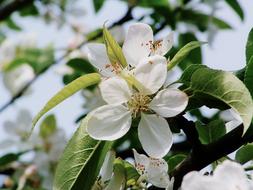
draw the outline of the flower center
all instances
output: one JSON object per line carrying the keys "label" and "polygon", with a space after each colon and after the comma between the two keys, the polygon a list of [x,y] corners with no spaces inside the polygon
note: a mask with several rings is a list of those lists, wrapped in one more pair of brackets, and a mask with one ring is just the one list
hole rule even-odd
{"label": "flower center", "polygon": [[131,98],[128,102],[128,106],[132,113],[134,118],[136,118],[140,112],[147,112],[149,110],[148,106],[149,102],[150,104],[151,98],[147,96],[140,93],[136,93],[134,94],[133,94]]}
{"label": "flower center", "polygon": [[119,74],[122,70],[122,68],[119,63],[116,63],[112,64],[107,64],[105,65],[105,69],[110,69],[112,73]]}

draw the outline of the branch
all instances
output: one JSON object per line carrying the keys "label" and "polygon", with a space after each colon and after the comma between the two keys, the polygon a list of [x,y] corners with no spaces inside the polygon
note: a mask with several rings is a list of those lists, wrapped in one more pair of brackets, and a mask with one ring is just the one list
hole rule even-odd
{"label": "branch", "polygon": [[182,124],[181,128],[183,129],[187,137],[192,144],[192,151],[184,161],[169,175],[173,176],[175,179],[174,190],[178,189],[181,185],[182,179],[188,172],[196,170],[200,170],[207,166],[213,162],[233,152],[245,144],[253,141],[252,135],[247,135],[247,134],[242,137],[243,131],[243,125],[241,125],[225,135],[218,140],[214,142],[207,145],[203,145],[197,140],[198,136],[196,134],[196,130],[193,126],[194,123],[190,121],[187,121],[184,117],[180,116],[176,118],[178,123]]}
{"label": "branch", "polygon": [[[67,50],[67,52],[56,60],[56,61],[38,73],[34,78],[34,79],[29,82],[25,87],[21,89],[19,93],[14,96],[6,103],[0,108],[0,113],[1,113],[8,107],[24,94],[27,89],[44,73],[52,66],[58,64],[66,58],[73,50],[71,49],[72,50]],[[132,7],[129,7],[128,11],[126,13],[122,18],[115,22],[110,26],[108,27],[109,29],[128,21],[132,19],[133,19],[132,14]],[[91,41],[93,41],[100,37],[102,34],[102,32],[99,33],[88,40],[87,41],[83,41],[76,49],[79,49],[86,44]]]}
{"label": "branch", "polygon": [[18,10],[20,10],[25,7],[33,3],[35,1],[33,0],[17,0],[10,2],[11,3],[5,5],[5,6],[0,7],[0,21],[4,20],[9,17],[12,13]]}

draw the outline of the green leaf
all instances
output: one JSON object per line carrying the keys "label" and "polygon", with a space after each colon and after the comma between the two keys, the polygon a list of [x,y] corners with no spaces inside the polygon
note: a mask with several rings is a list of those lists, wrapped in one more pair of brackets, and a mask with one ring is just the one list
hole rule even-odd
{"label": "green leaf", "polygon": [[139,6],[148,7],[153,7],[151,8],[156,7],[167,7],[169,5],[167,0],[141,0],[137,1]]}
{"label": "green leaf", "polygon": [[174,155],[170,157],[166,160],[168,164],[169,170],[169,171],[173,171],[186,157],[186,155],[182,154],[177,154],[175,155]]}
{"label": "green leaf", "polygon": [[56,119],[54,115],[52,114],[50,115],[49,115],[44,119],[40,125],[40,130],[39,134],[42,138],[46,138],[48,137],[55,132],[57,128]]}
{"label": "green leaf", "polygon": [[[244,127],[244,133],[246,132],[251,122],[253,114],[253,104],[252,99],[250,93],[244,84],[235,76],[232,73],[223,71],[215,70],[207,68],[199,68],[192,74],[190,87],[194,94],[196,100],[199,102],[203,101],[204,105],[211,107],[215,107],[221,105],[222,103],[229,106],[235,110],[241,117],[243,121]],[[216,105],[213,103],[217,103]]]}
{"label": "green leaf", "polygon": [[179,82],[189,85],[190,85],[191,79],[192,76],[194,72],[201,68],[206,68],[206,66],[204,65],[191,65],[187,67],[184,71],[179,80]]}
{"label": "green leaf", "polygon": [[124,161],[124,165],[126,173],[127,183],[131,183],[132,180],[136,181],[138,180],[140,176],[136,169],[135,169],[134,165],[133,165],[126,161]]}
{"label": "green leaf", "polygon": [[[202,62],[202,55],[201,48],[197,48],[193,50],[184,60],[180,62],[178,66],[183,70],[189,65],[192,64],[201,64]],[[179,47],[183,47],[186,44],[192,41],[198,41],[197,36],[196,38],[195,34],[189,32],[187,33],[181,34],[179,37]]]}
{"label": "green leaf", "polygon": [[105,1],[106,0],[93,0],[93,2],[94,8],[96,13],[101,9]]}
{"label": "green leaf", "polygon": [[253,96],[253,55],[246,66],[246,68],[244,76],[244,82],[246,86],[249,90],[251,94],[252,98]]}
{"label": "green leaf", "polygon": [[27,152],[28,151],[22,151],[24,152],[14,153],[9,153],[4,155],[0,157],[0,167],[3,167],[13,162],[18,160],[20,156]]}
{"label": "green leaf", "polygon": [[253,27],[249,33],[246,46],[246,64],[248,64],[250,60],[250,59],[253,55]]}
{"label": "green leaf", "polygon": [[212,121],[206,125],[203,125],[199,122],[196,123],[196,128],[198,132],[199,136],[199,138],[202,144],[208,144],[217,140],[221,137],[226,133],[225,123],[221,119],[217,119]]}
{"label": "green leaf", "polygon": [[242,8],[237,0],[225,0],[228,5],[234,10],[241,19],[243,22],[244,18],[244,13]]}
{"label": "green leaf", "polygon": [[253,144],[248,144],[244,146],[239,149],[236,153],[235,160],[242,164],[248,163],[247,162],[252,160],[253,158]]}
{"label": "green leaf", "polygon": [[187,57],[190,52],[196,48],[200,47],[201,45],[205,44],[205,42],[193,41],[187,44],[176,53],[176,54],[168,64],[168,70],[172,69],[175,66]]}
{"label": "green leaf", "polygon": [[18,47],[16,51],[15,59],[5,66],[4,69],[5,71],[9,71],[23,64],[29,64],[34,70],[36,74],[41,72],[42,71],[54,62],[54,51],[52,47],[50,46],[49,46],[45,48],[30,48]]}
{"label": "green leaf", "polygon": [[79,71],[85,74],[96,72],[96,70],[86,59],[80,58],[74,58],[70,60],[65,64],[67,65],[75,70]]}
{"label": "green leaf", "polygon": [[119,64],[123,67],[126,67],[127,65],[127,63],[124,55],[120,46],[119,45],[107,29],[105,26],[103,29],[103,34],[104,42],[106,46],[108,56],[110,60],[113,65]]}
{"label": "green leaf", "polygon": [[54,96],[50,99],[42,109],[35,117],[33,120],[32,124],[32,128],[34,128],[34,127],[38,121],[43,115],[56,106],[60,103],[74,94],[80,90],[84,88],[86,88],[92,85],[99,83],[101,79],[101,77],[99,74],[95,73],[91,73],[78,78],[72,82],[67,85]]}
{"label": "green leaf", "polygon": [[10,18],[9,18],[5,21],[6,23],[6,24],[9,28],[13,30],[19,31],[23,30],[19,27],[21,26],[18,26],[16,22],[15,22]]}
{"label": "green leaf", "polygon": [[60,159],[56,170],[53,187],[53,190],[86,190],[91,189],[98,175],[101,166],[102,166],[104,159],[112,144],[112,142],[106,141],[98,141],[91,138],[86,132],[86,123],[88,118],[85,118],[81,123],[81,124],[68,143]]}
{"label": "green leaf", "polygon": [[220,29],[232,29],[232,28],[229,24],[222,20],[216,17],[212,17],[212,19],[210,19],[210,15],[203,13],[191,10],[187,9],[189,10],[183,10],[181,13],[180,18],[179,18],[181,22],[187,22],[192,24],[198,27],[200,31],[206,31],[208,28],[208,24],[209,26],[210,22]]}

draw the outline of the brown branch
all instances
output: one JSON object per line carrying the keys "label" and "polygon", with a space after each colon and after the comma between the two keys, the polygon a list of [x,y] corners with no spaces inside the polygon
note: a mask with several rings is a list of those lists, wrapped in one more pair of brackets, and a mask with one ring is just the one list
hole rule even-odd
{"label": "brown branch", "polygon": [[16,0],[14,1],[13,1],[3,6],[0,6],[0,21],[4,20],[10,16],[13,12],[20,10],[25,7],[28,6],[34,2],[34,0]]}

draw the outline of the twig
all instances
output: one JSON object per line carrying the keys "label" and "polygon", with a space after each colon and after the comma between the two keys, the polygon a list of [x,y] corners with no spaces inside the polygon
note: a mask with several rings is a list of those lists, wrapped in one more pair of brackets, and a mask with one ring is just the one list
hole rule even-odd
{"label": "twig", "polygon": [[33,3],[35,1],[33,0],[17,0],[10,2],[11,3],[5,5],[1,7],[0,8],[0,21],[4,20],[9,17],[12,13],[25,7]]}

